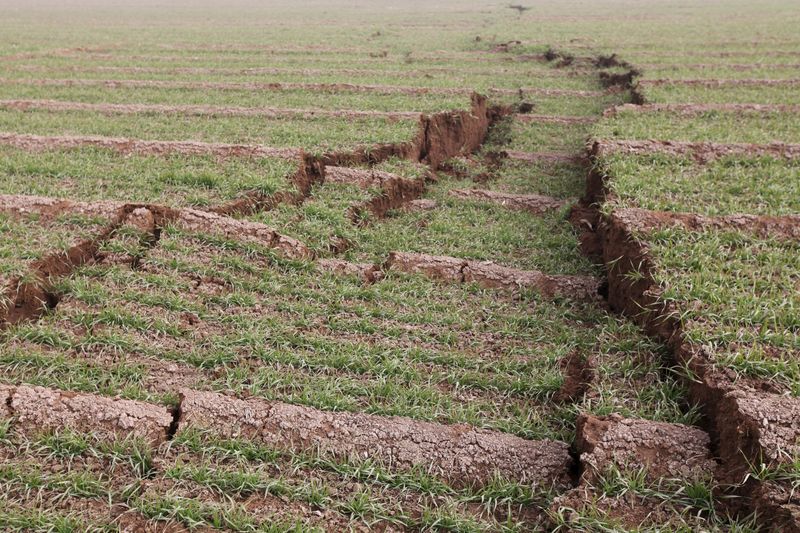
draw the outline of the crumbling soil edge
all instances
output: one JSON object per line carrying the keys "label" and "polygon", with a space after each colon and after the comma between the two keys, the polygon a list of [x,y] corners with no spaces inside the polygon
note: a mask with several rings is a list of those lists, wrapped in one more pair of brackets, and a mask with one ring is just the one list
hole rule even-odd
{"label": "crumbling soil edge", "polygon": [[381,193],[369,199],[350,206],[347,213],[348,218],[355,224],[361,226],[368,224],[370,218],[368,214],[377,219],[385,218],[390,210],[398,208],[422,196],[425,191],[426,178],[408,179],[396,177],[383,182]]}
{"label": "crumbling soil edge", "polygon": [[[740,426],[749,420],[737,410],[735,391],[743,389],[769,391],[768,383],[737,383],[722,369],[716,369],[702,347],[692,345],[685,337],[677,308],[661,298],[662,290],[653,277],[654,265],[646,244],[637,238],[637,233],[666,224],[680,224],[690,229],[701,229],[705,227],[734,227],[772,236],[776,227],[781,237],[795,239],[800,235],[797,217],[762,217],[746,215],[735,215],[727,217],[707,217],[691,213],[663,213],[632,209],[622,209],[606,214],[600,213],[599,206],[611,198],[606,186],[607,178],[597,165],[601,146],[595,143],[587,149],[590,165],[584,198],[573,209],[569,219],[581,230],[581,245],[583,252],[605,266],[608,278],[608,303],[612,309],[629,317],[642,327],[647,334],[665,344],[672,358],[670,362],[686,369],[686,383],[689,399],[701,409],[701,423],[711,436],[711,448],[721,462],[722,481],[731,483],[715,498],[732,512],[758,512],[761,522],[773,531],[798,529],[797,517],[792,515],[791,504],[771,498],[771,488],[750,476],[742,480],[753,464],[761,464],[766,454],[760,443],[760,431],[758,427],[747,429]],[[685,151],[703,151],[709,143],[683,143]],[[778,151],[785,157],[795,155],[784,146],[765,145],[770,152]],[[634,103],[642,104],[644,100],[637,95],[639,85],[631,84],[628,88],[632,94]],[[750,145],[733,147],[738,151],[752,149]],[[711,152],[719,151],[713,145]]]}
{"label": "crumbling soil edge", "polygon": [[[169,223],[178,223],[190,228],[202,228],[218,226],[224,234],[239,237],[248,232],[252,238],[293,258],[303,257],[309,258],[314,256],[303,244],[282,235],[263,225],[238,221],[232,218],[192,209],[177,209],[158,205],[109,202],[85,203],[39,197],[7,196],[3,198],[21,201],[6,210],[14,214],[35,213],[46,218],[51,218],[65,212],[93,213],[111,219],[94,237],[81,241],[65,251],[52,253],[32,263],[28,268],[28,273],[11,280],[5,291],[4,300],[9,303],[0,308],[0,329],[25,321],[34,320],[56,307],[60,299],[53,287],[55,279],[67,276],[82,265],[102,259],[101,246],[113,238],[121,227],[127,223],[134,223],[149,236],[142,243],[142,252],[157,245],[163,227]],[[135,268],[141,256],[132,257],[131,267]],[[146,213],[144,222],[135,215]]]}
{"label": "crumbling soil edge", "polygon": [[[136,207],[132,206],[121,207],[114,219],[94,237],[80,242],[63,251],[50,254],[32,263],[29,268],[29,274],[12,280],[6,291],[5,299],[7,303],[0,309],[0,329],[25,321],[38,318],[58,304],[60,298],[53,288],[52,279],[67,275],[82,265],[97,259],[102,245],[113,237]],[[31,281],[22,281],[31,277]]]}
{"label": "crumbling soil edge", "polygon": [[[584,228],[583,250],[605,265],[608,276],[608,301],[611,308],[629,317],[642,327],[646,333],[665,344],[673,360],[669,363],[684,367],[691,378],[685,380],[690,401],[699,407],[703,417],[701,423],[712,437],[712,449],[723,462],[723,470],[729,477],[723,481],[733,484],[729,489],[738,499],[724,498],[732,494],[717,494],[731,511],[756,511],[773,521],[768,524],[774,528],[777,519],[784,520],[778,527],[791,527],[792,522],[782,504],[773,502],[762,494],[764,485],[751,478],[744,484],[740,483],[752,464],[759,464],[762,459],[758,433],[742,434],[742,428],[730,426],[739,424],[738,412],[729,398],[731,393],[741,389],[723,370],[714,367],[708,354],[700,347],[693,345],[685,339],[677,308],[661,299],[662,290],[653,277],[654,265],[645,243],[637,239],[637,232],[646,231],[649,224],[681,224],[691,229],[706,227],[744,227],[757,233],[771,233],[770,229],[783,218],[787,228],[787,238],[796,238],[800,233],[795,217],[704,217],[692,214],[669,214],[628,209],[601,215],[596,207],[607,199],[603,177],[595,167],[589,174],[586,195],[581,204],[574,209],[572,218],[588,222],[589,229]],[[767,383],[749,384],[766,391],[770,390]],[[643,228],[636,223],[644,219]],[[737,438],[721,438],[726,434]]]}

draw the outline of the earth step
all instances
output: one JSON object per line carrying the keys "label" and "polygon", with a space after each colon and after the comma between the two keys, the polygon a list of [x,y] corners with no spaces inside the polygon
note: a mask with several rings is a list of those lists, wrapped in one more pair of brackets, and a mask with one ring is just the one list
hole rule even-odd
{"label": "earth step", "polygon": [[410,202],[420,197],[425,192],[425,179],[408,179],[397,177],[393,177],[382,182],[380,193],[367,200],[351,205],[348,211],[348,215],[355,224],[364,224],[368,221],[364,212],[368,212],[375,218],[385,218],[390,210],[403,207]]}
{"label": "earth step", "polygon": [[480,200],[498,204],[511,209],[527,211],[534,214],[541,214],[551,210],[558,209],[567,203],[567,201],[541,195],[520,195],[488,190],[474,189],[456,189],[449,191],[450,195],[460,199],[473,200]]}
{"label": "earth step", "polygon": [[611,154],[620,153],[632,155],[661,153],[673,156],[691,155],[698,164],[707,163],[726,156],[766,156],[777,157],[794,160],[800,158],[800,144],[795,144],[780,142],[774,142],[766,144],[740,143],[690,142],[662,140],[601,140],[595,141],[591,149],[592,156],[596,158],[602,158]]}
{"label": "earth step", "polygon": [[3,407],[2,416],[13,420],[12,427],[25,432],[59,431],[70,430],[85,434],[91,434],[103,440],[113,440],[131,437],[141,438],[154,445],[158,445],[167,439],[173,416],[166,407],[139,401],[106,397],[93,394],[57,390],[43,387],[22,385],[16,386],[0,385],[0,397]]}
{"label": "earth step", "polygon": [[748,232],[762,238],[772,238],[792,240],[800,240],[800,215],[789,215],[777,216],[741,214],[710,216],[690,213],[655,211],[638,208],[622,208],[615,210],[612,216],[627,227],[639,232],[646,232],[667,227],[680,226],[693,231],[714,230],[732,230]]}
{"label": "earth step", "polygon": [[180,209],[175,211],[172,223],[186,230],[207,232],[219,235],[235,240],[254,242],[277,250],[285,257],[299,259],[312,257],[313,253],[305,244],[296,239],[280,234],[269,226],[259,223],[241,219],[236,219],[202,210],[190,209]]}
{"label": "earth step", "polygon": [[313,255],[310,249],[300,241],[280,234],[271,227],[252,221],[236,219],[206,211],[188,208],[180,209],[154,205],[138,205],[112,201],[94,202],[80,202],[43,197],[19,195],[0,195],[0,212],[22,215],[36,214],[46,218],[52,218],[65,213],[71,213],[95,216],[111,219],[130,209],[135,213],[145,210],[158,215],[159,224],[170,223],[185,230],[209,233],[240,241],[252,242],[276,249],[283,255],[290,258],[309,258]]}
{"label": "earth step", "polygon": [[550,275],[537,271],[528,271],[499,265],[490,261],[482,261],[468,260],[445,256],[400,252],[391,252],[387,264],[388,269],[410,273],[422,274],[435,279],[456,282],[476,282],[482,287],[508,290],[531,289],[547,297],[566,296],[578,299],[598,299],[599,281],[591,276]]}
{"label": "earth step", "polygon": [[325,181],[333,183],[352,184],[365,189],[371,187],[381,187],[385,182],[398,177],[397,175],[388,172],[372,169],[367,169],[351,168],[339,166],[325,166]]}
{"label": "earth step", "polygon": [[369,283],[377,281],[384,277],[379,265],[368,263],[354,263],[339,259],[321,259],[316,262],[316,266],[319,271],[333,273],[339,275],[354,275]]}
{"label": "earth step", "polygon": [[406,203],[403,208],[406,211],[412,212],[417,211],[430,211],[435,209],[438,207],[438,203],[434,200],[430,199],[417,199]]}
{"label": "earth step", "polygon": [[716,417],[719,434],[719,453],[726,472],[734,483],[746,481],[741,492],[750,499],[750,507],[763,516],[769,516],[769,531],[783,531],[800,532],[800,496],[789,481],[776,479],[757,481],[749,475],[753,469],[788,470],[797,473],[796,462],[800,456],[800,398],[749,390],[737,390],[726,393],[721,400]]}
{"label": "earth step", "polygon": [[785,396],[763,392],[738,390],[727,393],[723,398],[717,417],[720,425],[720,456],[731,464],[756,461],[772,466],[790,462],[795,458],[800,457],[800,398]]}
{"label": "earth step", "polygon": [[686,425],[626,418],[616,414],[600,417],[584,414],[578,417],[576,441],[581,463],[583,467],[583,481],[593,483],[612,466],[624,471],[637,471],[645,468],[648,481],[656,481],[660,478],[679,478],[687,480],[702,480],[712,476],[716,468],[716,463],[710,453],[710,439],[707,433],[697,428]]}
{"label": "earth step", "polygon": [[419,467],[457,486],[486,485],[496,473],[512,481],[546,487],[554,485],[563,486],[568,482],[572,460],[566,443],[549,440],[532,441],[511,435],[464,425],[446,425],[400,417],[386,417],[360,413],[328,412],[308,407],[258,399],[243,400],[216,393],[182,390],[178,434],[190,428],[203,430],[223,438],[245,438],[290,451],[315,451],[331,457],[373,459],[392,469],[407,470]]}

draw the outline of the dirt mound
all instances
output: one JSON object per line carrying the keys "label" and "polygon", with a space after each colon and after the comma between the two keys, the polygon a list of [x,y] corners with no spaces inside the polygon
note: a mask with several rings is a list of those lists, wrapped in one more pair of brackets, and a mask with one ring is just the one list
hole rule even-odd
{"label": "dirt mound", "polygon": [[368,283],[373,283],[383,278],[383,273],[378,265],[367,263],[354,263],[338,259],[321,259],[316,262],[317,269],[323,272],[328,272],[340,275],[352,275],[357,277]]}
{"label": "dirt mound", "polygon": [[313,253],[306,245],[295,239],[283,235],[266,225],[246,220],[241,220],[219,215],[205,211],[190,209],[182,209],[173,211],[170,222],[185,230],[211,233],[235,240],[249,241],[277,250],[285,257],[297,259],[307,259],[313,257]]}
{"label": "dirt mound", "polygon": [[[324,93],[343,92],[415,95],[435,94],[450,95],[468,95],[473,92],[470,88],[426,87],[339,83],[303,83],[281,82],[212,82],[134,79],[116,80],[90,79],[60,79],[44,78],[32,79],[0,78],[0,84],[12,85],[59,86],[120,88],[144,88],[208,90],[261,91],[308,91]],[[498,92],[514,94],[514,90],[497,89]]]}
{"label": "dirt mound", "polygon": [[421,274],[434,279],[462,283],[464,279],[463,269],[466,267],[467,261],[452,257],[413,253],[391,252],[385,268],[408,273]]}
{"label": "dirt mound", "polygon": [[565,205],[567,201],[540,195],[519,195],[495,191],[475,189],[456,189],[449,191],[450,195],[460,199],[484,201],[501,205],[510,209],[521,210],[529,212],[533,214],[541,214],[556,209],[560,208]]}
{"label": "dirt mound", "polygon": [[7,416],[12,416],[14,429],[32,433],[47,431],[61,432],[67,429],[80,433],[88,433],[105,440],[123,439],[129,437],[142,438],[155,445],[159,444],[167,439],[169,429],[173,421],[173,416],[166,407],[142,402],[81,393],[62,391],[41,387],[33,387],[22,385],[14,387],[0,386],[0,397],[6,397],[4,404]]}
{"label": "dirt mound", "polygon": [[759,458],[761,462],[774,466],[783,463],[791,463],[795,457],[800,457],[800,399],[792,397],[754,391],[738,390],[726,394],[721,403],[719,417],[726,421],[720,432],[720,455],[730,464],[739,463],[744,471],[747,466],[744,457]]}
{"label": "dirt mound", "polygon": [[416,199],[418,200],[413,200],[407,203],[403,207],[405,211],[430,211],[435,209],[438,207],[438,203],[434,200],[428,199]]}
{"label": "dirt mound", "polygon": [[577,434],[576,441],[583,469],[583,479],[591,483],[611,467],[616,467],[622,470],[635,471],[645,469],[648,479],[655,481],[663,477],[679,477],[686,480],[702,480],[711,476],[716,468],[716,463],[710,455],[710,437],[702,430],[685,425],[624,418],[618,415],[599,417],[580,415],[577,421]]}
{"label": "dirt mound", "polygon": [[770,216],[742,214],[715,216],[708,216],[691,213],[665,212],[634,208],[616,209],[613,216],[629,227],[634,227],[639,231],[647,232],[668,227],[679,226],[690,230],[701,231],[709,229],[745,231],[763,238],[772,238],[792,240],[800,240],[800,215]]}
{"label": "dirt mound", "polygon": [[536,271],[526,271],[499,265],[489,261],[466,260],[452,257],[400,252],[391,252],[385,268],[387,269],[410,273],[422,274],[434,279],[462,283],[474,282],[485,288],[491,288],[515,291],[522,289],[532,290],[547,297],[563,296],[579,299],[598,299],[599,282],[594,277],[551,275]]}
{"label": "dirt mound", "polygon": [[698,142],[648,140],[596,140],[591,150],[592,157],[601,158],[609,154],[620,153],[635,155],[657,153],[676,156],[691,155],[698,163],[703,164],[727,156],[768,156],[777,158],[796,159],[800,158],[800,144],[792,144],[780,142],[774,142],[766,144]]}
{"label": "dirt mound", "polygon": [[177,434],[190,428],[200,429],[225,438],[245,438],[290,451],[316,451],[327,457],[372,459],[392,469],[405,470],[419,467],[458,486],[485,485],[496,472],[509,480],[540,486],[564,485],[572,461],[565,443],[547,440],[531,441],[510,435],[462,425],[451,426],[399,417],[388,417],[346,412],[327,412],[307,407],[255,399],[242,400],[214,393],[183,390],[181,394],[181,412]]}
{"label": "dirt mound", "polygon": [[[110,220],[117,219],[116,226],[127,221],[136,210],[145,210],[154,214],[157,225],[172,224],[186,230],[209,233],[233,239],[256,243],[267,247],[274,248],[291,258],[308,258],[313,255],[305,245],[294,239],[280,234],[271,227],[256,222],[235,219],[212,212],[189,208],[181,209],[145,204],[130,204],[122,202],[78,202],[41,197],[18,195],[0,195],[0,211],[20,215],[35,214],[47,218],[51,218],[64,214],[75,214],[104,217]],[[110,226],[116,225],[111,221]],[[110,233],[107,238],[114,236]]]}
{"label": "dirt mound", "polygon": [[578,401],[587,390],[596,376],[597,370],[597,364],[593,357],[585,357],[576,350],[562,360],[561,366],[564,377],[564,381],[559,389],[553,397],[554,401],[561,403],[568,403]]}
{"label": "dirt mound", "polygon": [[325,181],[332,183],[353,184],[365,189],[371,187],[380,187],[387,181],[397,178],[396,174],[373,169],[352,168],[336,166],[325,166]]}

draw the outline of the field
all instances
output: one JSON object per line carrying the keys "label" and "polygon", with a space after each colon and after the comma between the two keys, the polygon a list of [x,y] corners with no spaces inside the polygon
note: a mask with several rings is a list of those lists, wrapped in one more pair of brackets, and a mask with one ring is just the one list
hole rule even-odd
{"label": "field", "polygon": [[689,3],[612,0],[537,3],[520,10],[492,2],[256,2],[116,5],[100,0],[53,2],[11,3],[0,22],[0,528],[10,532],[360,531],[800,531],[800,62],[799,11],[789,1]]}

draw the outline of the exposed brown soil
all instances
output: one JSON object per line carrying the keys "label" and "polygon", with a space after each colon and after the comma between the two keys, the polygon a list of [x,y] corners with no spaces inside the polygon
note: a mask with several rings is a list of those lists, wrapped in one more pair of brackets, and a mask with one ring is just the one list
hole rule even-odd
{"label": "exposed brown soil", "polygon": [[412,111],[407,112],[395,111],[391,112],[373,111],[277,108],[271,107],[249,107],[202,105],[125,104],[93,103],[74,102],[53,100],[0,100],[0,108],[6,109],[25,110],[31,109],[53,111],[86,111],[110,114],[173,114],[193,116],[242,117],[256,117],[273,118],[296,117],[307,118],[322,117],[357,118],[366,117],[378,117],[396,120],[418,119],[421,113]]}
{"label": "exposed brown soil", "polygon": [[542,115],[522,113],[514,114],[514,120],[524,123],[540,123],[563,124],[567,125],[574,124],[590,124],[597,121],[596,117],[548,115]]}
{"label": "exposed brown soil", "polygon": [[207,431],[224,438],[243,437],[275,447],[295,451],[315,450],[325,455],[341,458],[373,459],[393,469],[405,470],[424,465],[432,473],[458,486],[487,484],[496,472],[511,480],[545,486],[565,484],[571,461],[566,443],[546,440],[532,441],[509,435],[462,425],[451,426],[419,421],[404,417],[383,417],[358,413],[328,412],[302,406],[254,399],[242,400],[214,393],[183,390],[181,394],[181,406],[178,433],[190,427]]}
{"label": "exposed brown soil", "polygon": [[[687,383],[690,400],[701,409],[708,430],[723,462],[721,471],[727,474],[732,482],[741,483],[742,477],[735,478],[770,456],[772,443],[798,442],[800,430],[797,426],[798,399],[775,394],[766,382],[740,380],[714,365],[709,354],[704,347],[692,345],[683,336],[678,309],[664,303],[660,297],[662,290],[652,278],[652,261],[645,246],[634,236],[641,231],[613,213],[602,219],[598,228],[609,281],[609,303],[613,309],[623,312],[642,325],[647,332],[667,344],[677,364],[685,367],[695,377]],[[751,509],[779,517],[782,521],[769,524],[776,531],[800,529],[791,495],[783,485],[770,489],[752,478],[737,491],[742,498],[731,503],[744,503]]]}
{"label": "exposed brown soil", "polygon": [[587,357],[575,350],[563,360],[561,365],[564,377],[564,381],[559,389],[553,397],[554,401],[561,403],[568,403],[578,401],[586,392],[596,377],[596,361],[591,357]]}
{"label": "exposed brown soil", "polygon": [[536,271],[528,271],[502,266],[489,261],[475,261],[444,256],[399,252],[391,252],[385,268],[402,272],[422,274],[435,279],[462,283],[477,282],[481,287],[509,290],[529,289],[548,297],[562,296],[579,299],[598,299],[599,281],[592,277],[584,276],[549,275]]}
{"label": "exposed brown soil", "polygon": [[11,386],[0,385],[0,399],[3,399],[7,417],[13,417],[13,424],[15,429],[33,433],[45,431],[61,431],[68,429],[81,433],[89,433],[105,440],[123,439],[127,437],[143,438],[156,446],[167,439],[169,429],[173,421],[173,415],[167,408],[142,402],[73,392],[60,391],[43,387]]}
{"label": "exposed brown soil", "polygon": [[[720,428],[719,450],[720,456],[730,465],[741,465],[741,455],[748,457],[760,457],[761,462],[773,467],[781,464],[790,463],[794,457],[800,456],[800,399],[757,391],[736,390],[725,395],[721,402],[720,411],[726,423]],[[739,471],[740,476],[747,471]]]}
{"label": "exposed brown soil", "polygon": [[789,57],[800,56],[800,51],[796,50],[753,50],[721,51],[712,51],[704,50],[701,52],[679,52],[677,51],[663,52],[648,50],[635,51],[635,56],[666,57],[672,58],[677,57],[695,56],[700,55],[704,57],[749,57],[753,56],[758,57]]}
{"label": "exposed brown soil", "polygon": [[800,105],[782,104],[737,104],[733,103],[715,104],[644,104],[640,105],[630,104],[624,104],[607,109],[603,114],[604,117],[614,117],[618,112],[631,113],[654,113],[661,112],[674,113],[683,116],[693,116],[716,111],[739,113],[743,114],[750,113],[800,113]]}
{"label": "exposed brown soil", "polygon": [[46,136],[0,132],[0,143],[31,151],[41,151],[49,149],[67,149],[88,146],[109,149],[124,154],[160,155],[165,154],[210,155],[222,158],[241,157],[275,157],[289,159],[295,159],[302,156],[302,150],[291,148],[275,148],[258,145],[248,145],[200,142],[196,141],[153,141],[112,137],[73,135]]}
{"label": "exposed brown soil", "polygon": [[158,239],[157,234],[165,224],[169,223],[190,231],[210,233],[236,240],[252,242],[277,250],[281,255],[291,258],[310,258],[314,255],[304,244],[292,238],[284,236],[265,225],[245,220],[239,220],[209,212],[192,209],[174,209],[161,206],[128,204],[121,202],[109,202],[87,203],[28,196],[0,195],[0,211],[20,216],[34,214],[50,218],[66,213],[87,214],[108,218],[108,224],[94,237],[80,242],[63,252],[56,252],[32,263],[29,268],[30,280],[13,279],[5,289],[5,296],[10,304],[0,308],[0,328],[39,317],[58,304],[59,298],[52,287],[54,281],[69,274],[78,267],[91,262],[106,259],[100,252],[102,245],[113,238],[123,225],[131,225],[150,235],[148,245],[152,246]]}
{"label": "exposed brown soil", "polygon": [[612,153],[639,154],[659,153],[677,156],[691,155],[700,165],[722,157],[731,156],[769,156],[777,158],[796,159],[800,158],[800,144],[792,144],[780,142],[775,142],[767,144],[695,142],[648,140],[596,140],[593,145],[591,152],[593,156],[600,158]]}
{"label": "exposed brown soil", "polygon": [[678,477],[684,480],[703,480],[713,475],[717,465],[711,456],[709,436],[702,430],[689,426],[638,419],[628,419],[615,414],[602,417],[584,415],[578,416],[576,442],[582,465],[584,481],[593,483],[612,466],[624,471],[635,471],[645,469],[648,480],[656,481],[660,478],[671,478]]}
{"label": "exposed brown soil", "polygon": [[255,191],[251,191],[241,197],[221,205],[210,207],[208,211],[227,216],[239,216],[272,209],[281,203],[300,205],[311,193],[312,187],[317,184],[321,184],[325,179],[326,170],[323,163],[316,157],[304,154],[301,158],[297,170],[289,177],[288,181],[294,190],[281,191],[268,195]]}
{"label": "exposed brown soil", "polygon": [[[52,281],[68,274],[74,269],[92,261],[98,257],[102,244],[113,238],[118,229],[127,221],[130,216],[138,217],[134,207],[130,206],[118,210],[110,224],[93,238],[82,241],[63,251],[55,252],[36,261],[29,268],[30,275],[24,279],[14,279],[5,289],[5,298],[9,303],[0,307],[0,328],[38,317],[57,305],[58,297],[52,288]],[[15,209],[18,208],[18,202],[14,202]],[[50,211],[51,206],[45,208]]]}
{"label": "exposed brown soil", "polygon": [[[119,219],[116,225],[126,222],[137,212],[147,211],[151,213],[157,226],[171,224],[187,230],[214,234],[235,240],[242,240],[277,249],[288,257],[295,258],[310,258],[313,254],[305,245],[294,239],[280,234],[270,227],[256,222],[236,219],[210,212],[191,208],[180,209],[148,204],[130,204],[122,202],[79,202],[42,197],[18,195],[0,195],[0,211],[17,215],[36,214],[46,218],[50,218],[66,213],[105,217],[111,219],[115,217]],[[105,238],[113,238],[113,233],[107,229],[109,233]],[[55,271],[47,271],[52,275],[56,275]],[[113,220],[108,226],[115,227]]]}
{"label": "exposed brown soil", "polygon": [[376,219],[385,218],[390,210],[399,208],[420,197],[425,192],[425,179],[409,179],[395,177],[382,182],[382,193],[370,199],[352,206],[348,210],[349,218],[356,224],[363,225],[370,219],[366,216],[366,212]]}
{"label": "exposed brown soil", "polygon": [[392,144],[379,144],[350,151],[329,153],[322,156],[321,161],[326,166],[346,167],[377,163],[393,157],[425,163],[434,171],[440,168],[445,161],[455,156],[474,152],[483,142],[490,126],[494,121],[510,112],[508,107],[489,107],[485,96],[471,93],[471,109],[439,113],[432,115],[424,115],[420,118],[419,129],[415,138],[408,142]]}
{"label": "exposed brown soil", "polygon": [[419,211],[430,211],[435,209],[438,207],[438,203],[434,200],[430,199],[426,199],[422,198],[424,199],[419,199],[410,201],[403,206],[404,211],[410,211],[408,212]]}
{"label": "exposed brown soil", "polygon": [[636,491],[623,490],[620,494],[607,494],[602,485],[603,476],[618,471],[626,473],[644,471],[645,482],[658,485],[678,479],[683,483],[687,481],[708,482],[715,475],[717,464],[710,452],[708,435],[700,429],[684,425],[625,418],[615,414],[601,417],[583,414],[578,417],[576,443],[582,473],[578,487],[561,495],[554,500],[550,510],[568,523],[581,515],[598,516],[627,530],[668,528],[677,515],[681,517],[683,524],[675,524],[675,528],[685,527],[685,520],[691,521],[692,508],[684,503],[649,497]]}
{"label": "exposed brown soil", "polygon": [[769,216],[742,214],[715,216],[708,216],[690,213],[664,212],[633,208],[615,209],[614,216],[626,225],[639,231],[648,232],[657,229],[674,226],[679,226],[691,230],[699,231],[708,229],[745,231],[763,238],[773,238],[791,240],[800,240],[800,215]]}
{"label": "exposed brown soil", "polygon": [[512,95],[564,96],[581,97],[591,98],[598,97],[613,93],[618,92],[618,88],[613,88],[602,91],[579,90],[567,89],[552,89],[528,87],[524,87],[517,90],[507,89],[498,89],[494,88],[489,90],[490,93]]}
{"label": "exposed brown soil", "polygon": [[316,262],[317,269],[324,272],[329,272],[340,275],[352,275],[357,277],[368,283],[373,283],[383,278],[383,273],[378,265],[367,263],[352,263],[344,260],[336,259],[321,259]]}
{"label": "exposed brown soil", "polygon": [[233,240],[241,240],[253,242],[277,250],[286,257],[293,258],[313,258],[313,253],[306,245],[295,239],[281,234],[268,226],[252,221],[236,219],[204,211],[192,209],[180,209],[171,212],[169,222],[189,231],[206,232],[224,236]]}
{"label": "exposed brown soil", "polygon": [[643,79],[639,81],[639,85],[646,86],[680,85],[710,87],[708,88],[721,87],[752,86],[778,86],[795,87],[800,85],[800,79],[747,79],[743,78],[737,79],[732,78],[726,79],[674,79],[667,78],[663,79]]}
{"label": "exposed brown soil", "polygon": [[353,168],[334,166],[327,166],[325,169],[325,181],[331,183],[337,183],[355,185],[365,189],[372,187],[380,187],[389,180],[396,179],[396,175],[391,173],[374,169]]}
{"label": "exposed brown soil", "polygon": [[460,199],[484,201],[501,205],[510,209],[527,211],[533,214],[542,214],[549,211],[563,207],[569,201],[540,195],[520,195],[488,190],[474,189],[456,189],[449,191],[450,195]]}

